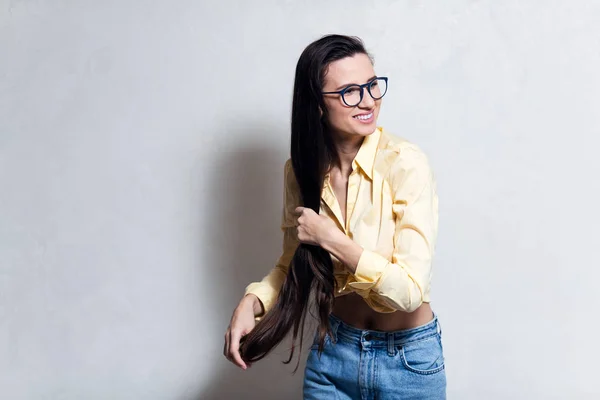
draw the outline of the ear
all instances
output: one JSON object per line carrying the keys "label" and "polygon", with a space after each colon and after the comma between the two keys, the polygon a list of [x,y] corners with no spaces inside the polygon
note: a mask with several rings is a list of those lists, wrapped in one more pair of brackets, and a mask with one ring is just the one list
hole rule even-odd
{"label": "ear", "polygon": [[321,107],[319,106],[320,117],[323,117],[323,111]]}

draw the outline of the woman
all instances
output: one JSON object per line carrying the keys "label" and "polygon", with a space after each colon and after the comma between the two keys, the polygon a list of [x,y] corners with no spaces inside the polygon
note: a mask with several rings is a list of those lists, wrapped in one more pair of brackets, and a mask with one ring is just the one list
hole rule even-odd
{"label": "woman", "polygon": [[434,178],[426,156],[417,146],[394,136],[376,125],[383,97],[387,90],[387,78],[375,75],[372,61],[359,38],[329,34],[305,48],[297,64],[292,109],[291,156],[284,168],[283,252],[276,265],[262,281],[250,284],[234,313],[225,337],[224,356],[242,368],[264,357],[293,329],[294,342],[302,328],[310,299],[314,300],[320,323],[314,338],[304,374],[304,399],[444,399],[446,382],[439,324],[430,304],[431,265],[438,227],[438,203]]}

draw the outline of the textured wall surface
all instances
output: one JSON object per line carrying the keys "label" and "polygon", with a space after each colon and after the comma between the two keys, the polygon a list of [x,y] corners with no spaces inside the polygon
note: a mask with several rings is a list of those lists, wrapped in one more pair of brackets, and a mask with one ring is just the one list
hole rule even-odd
{"label": "textured wall surface", "polygon": [[439,182],[441,215],[432,304],[442,321],[450,400],[599,399],[597,380],[599,283],[598,240],[600,95],[600,2],[594,0],[296,1],[80,1],[0,0],[0,399],[300,399],[302,373],[280,363],[287,356],[286,346],[248,371],[238,370],[222,357],[223,333],[246,284],[264,275],[279,255],[282,169],[288,154],[290,104],[295,63],[303,47],[324,33],[359,34],[376,58],[376,71],[391,78],[379,123],[389,130],[419,144],[429,155]]}

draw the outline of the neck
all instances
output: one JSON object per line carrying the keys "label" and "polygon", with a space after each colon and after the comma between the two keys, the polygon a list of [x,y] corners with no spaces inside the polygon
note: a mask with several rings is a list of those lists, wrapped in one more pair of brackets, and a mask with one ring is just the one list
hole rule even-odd
{"label": "neck", "polygon": [[352,163],[358,152],[363,142],[364,137],[356,135],[350,135],[346,136],[336,135],[334,144],[338,153],[339,161],[338,167],[344,176],[349,176],[352,169]]}

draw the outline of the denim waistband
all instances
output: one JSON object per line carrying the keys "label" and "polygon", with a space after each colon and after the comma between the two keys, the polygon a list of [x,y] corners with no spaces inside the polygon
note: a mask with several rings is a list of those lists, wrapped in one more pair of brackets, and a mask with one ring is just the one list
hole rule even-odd
{"label": "denim waistband", "polygon": [[441,329],[438,318],[435,314],[432,320],[426,324],[413,328],[388,332],[375,330],[361,329],[349,325],[331,313],[329,317],[333,334],[334,342],[340,339],[352,342],[360,343],[362,347],[378,347],[401,346],[411,342],[418,341],[441,333]]}

